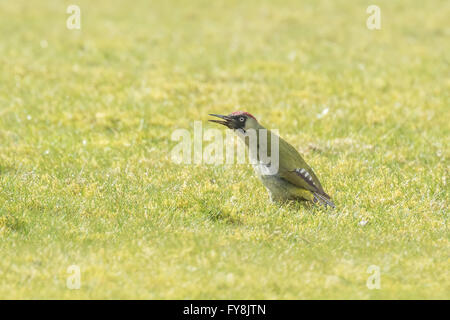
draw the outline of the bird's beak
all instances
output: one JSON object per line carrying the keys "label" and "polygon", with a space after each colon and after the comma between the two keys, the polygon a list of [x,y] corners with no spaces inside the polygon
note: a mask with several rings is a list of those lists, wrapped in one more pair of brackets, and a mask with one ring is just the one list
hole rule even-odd
{"label": "bird's beak", "polygon": [[236,127],[233,118],[230,117],[225,115],[211,114],[208,115],[213,116],[214,116],[222,119],[226,121],[218,120],[210,120],[208,121],[213,122],[221,124],[231,129],[235,129]]}

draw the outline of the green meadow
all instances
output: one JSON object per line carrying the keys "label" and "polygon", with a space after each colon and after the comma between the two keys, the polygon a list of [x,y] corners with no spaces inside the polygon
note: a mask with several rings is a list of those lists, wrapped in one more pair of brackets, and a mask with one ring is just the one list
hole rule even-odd
{"label": "green meadow", "polygon": [[[445,299],[450,299],[449,165],[450,121],[450,1],[438,1],[261,0],[95,1],[19,0],[0,2],[0,299]],[[249,164],[176,164],[170,153],[179,142],[170,138],[177,128],[194,132],[194,121],[200,121],[204,129],[226,129],[208,122],[208,113],[227,114],[236,110],[250,111],[266,127],[279,130],[280,135],[303,154],[336,204],[336,210],[295,203],[273,204]],[[73,3],[81,8],[81,30],[66,28],[66,8]],[[381,30],[368,30],[366,8],[373,3],[381,8]],[[70,289],[74,275],[70,267],[80,268],[79,289]]]}

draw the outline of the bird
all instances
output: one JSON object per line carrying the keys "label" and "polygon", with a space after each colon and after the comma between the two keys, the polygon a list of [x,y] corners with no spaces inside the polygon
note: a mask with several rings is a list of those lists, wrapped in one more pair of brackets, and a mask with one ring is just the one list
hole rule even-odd
{"label": "bird", "polygon": [[[223,125],[234,131],[244,142],[249,150],[251,149],[251,142],[249,138],[249,132],[252,131],[256,133],[256,147],[258,150],[257,156],[258,160],[252,164],[257,175],[269,193],[270,198],[273,202],[304,201],[316,203],[335,208],[335,205],[331,198],[324,190],[319,180],[313,170],[304,160],[297,150],[289,143],[271,131],[262,126],[253,115],[248,112],[242,111],[235,111],[228,115],[212,114],[208,114],[222,120],[212,119],[208,121]],[[271,163],[261,162],[259,150],[262,148],[262,142],[266,141],[266,148],[267,156],[272,160],[276,149],[272,148],[272,139],[278,140],[278,165],[277,170],[268,170]],[[268,135],[262,140],[264,131]]]}

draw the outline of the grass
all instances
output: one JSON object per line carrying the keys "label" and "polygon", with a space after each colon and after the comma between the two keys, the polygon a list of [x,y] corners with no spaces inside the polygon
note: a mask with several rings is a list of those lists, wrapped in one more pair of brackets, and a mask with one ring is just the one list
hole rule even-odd
{"label": "grass", "polygon": [[[381,9],[381,31],[366,29],[368,1],[152,1],[75,1],[81,7],[81,30],[66,29],[66,7],[74,1],[16,1],[0,1],[0,298],[213,299],[375,299],[450,298],[448,204],[450,90],[448,1],[376,1]],[[271,203],[249,165],[177,165],[170,160],[170,152],[177,143],[169,138],[175,129],[193,130],[193,121],[203,121],[203,129],[217,127],[206,122],[208,113],[227,113],[239,109],[246,109],[300,150],[338,206],[335,211],[295,204],[280,206]],[[65,286],[70,264],[81,268],[81,289],[71,291]],[[366,284],[370,264],[381,267],[381,289],[369,290]]]}

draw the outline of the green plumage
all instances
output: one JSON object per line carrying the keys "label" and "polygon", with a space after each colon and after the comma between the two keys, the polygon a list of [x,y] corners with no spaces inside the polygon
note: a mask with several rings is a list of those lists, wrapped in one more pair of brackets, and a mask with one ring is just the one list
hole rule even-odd
{"label": "green plumage", "polygon": [[[299,200],[304,200],[322,203],[326,206],[328,205],[334,208],[334,204],[329,195],[326,194],[319,180],[311,168],[303,159],[296,149],[282,138],[261,126],[255,118],[247,112],[237,111],[226,116],[215,114],[209,114],[223,120],[209,120],[212,122],[218,123],[234,130],[250,149],[251,158],[258,160],[253,165],[256,172],[268,191],[273,201]],[[275,149],[272,155],[272,138],[278,139],[278,158]],[[273,164],[276,158],[278,159],[278,166]],[[260,155],[262,157],[267,156],[268,159],[260,159]],[[274,171],[274,166],[278,169]]]}
{"label": "green plumage", "polygon": [[[263,183],[270,193],[272,200],[276,201],[297,200],[306,200],[316,202],[335,207],[329,195],[325,193],[319,180],[313,170],[304,160],[297,150],[291,145],[283,139],[269,130],[267,130],[267,156],[272,157],[271,140],[273,136],[278,137],[279,144],[279,164],[278,173],[273,175],[264,175],[258,168],[254,168]],[[256,122],[255,129],[257,133],[258,143],[258,149],[260,144],[260,134],[265,132],[260,130],[265,128]],[[247,138],[245,141],[247,145],[249,141]]]}

